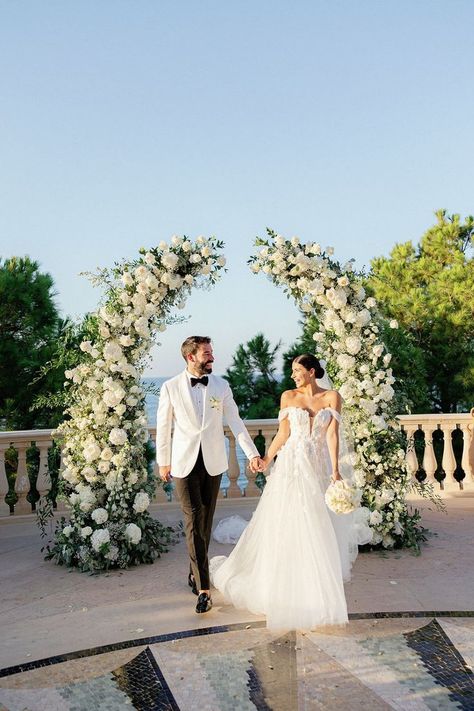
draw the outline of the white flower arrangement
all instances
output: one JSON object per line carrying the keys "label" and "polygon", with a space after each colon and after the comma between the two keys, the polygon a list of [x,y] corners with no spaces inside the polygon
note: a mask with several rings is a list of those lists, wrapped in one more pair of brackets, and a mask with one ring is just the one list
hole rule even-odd
{"label": "white flower arrangement", "polygon": [[356,484],[363,487],[362,504],[370,513],[369,524],[373,533],[371,544],[388,547],[407,545],[417,547],[423,538],[423,530],[418,523],[420,514],[408,512],[405,497],[411,483],[411,476],[406,465],[403,440],[400,430],[392,425],[397,413],[394,407],[394,378],[390,366],[391,354],[387,353],[380,335],[385,327],[398,328],[397,321],[384,322],[378,311],[375,299],[366,294],[361,278],[354,270],[352,261],[342,266],[332,258],[333,250],[311,243],[303,245],[268,230],[268,239],[257,239],[257,253],[250,261],[250,268],[255,273],[262,272],[294,299],[310,324],[315,326],[313,337],[318,355],[326,360],[328,372],[344,400],[344,409],[349,418],[353,434],[356,457]]}
{"label": "white flower arrangement", "polygon": [[[49,556],[58,562],[92,571],[152,561],[163,550],[164,528],[150,516],[148,510],[154,490],[154,480],[148,469],[145,445],[149,439],[145,409],[145,394],[140,380],[156,335],[174,320],[173,311],[183,307],[193,287],[213,285],[226,263],[220,252],[224,244],[213,238],[198,237],[194,242],[188,238],[175,236],[169,244],[162,242],[157,248],[140,251],[140,257],[132,262],[119,264],[92,277],[94,283],[104,285],[106,290],[104,302],[92,319],[91,334],[79,345],[83,362],[66,372],[70,395],[68,417],[57,430],[57,437],[61,440],[65,468],[62,477],[71,519],[66,527],[61,523]],[[143,536],[148,545],[133,549]]]}

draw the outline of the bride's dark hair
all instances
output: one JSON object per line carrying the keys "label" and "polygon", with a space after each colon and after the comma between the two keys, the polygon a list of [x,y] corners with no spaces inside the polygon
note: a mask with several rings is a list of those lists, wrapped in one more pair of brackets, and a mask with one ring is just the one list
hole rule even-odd
{"label": "bride's dark hair", "polygon": [[319,379],[323,377],[325,372],[320,363],[318,359],[312,354],[302,354],[293,359],[293,363],[297,363],[303,366],[307,370],[314,369],[315,373],[315,378]]}

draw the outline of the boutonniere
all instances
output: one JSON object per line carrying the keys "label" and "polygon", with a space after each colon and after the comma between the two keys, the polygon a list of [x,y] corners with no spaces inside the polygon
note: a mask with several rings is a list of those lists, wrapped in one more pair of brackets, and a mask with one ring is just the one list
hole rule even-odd
{"label": "boutonniere", "polygon": [[211,397],[210,400],[210,405],[212,409],[220,410],[221,408],[222,402],[219,398],[215,397]]}

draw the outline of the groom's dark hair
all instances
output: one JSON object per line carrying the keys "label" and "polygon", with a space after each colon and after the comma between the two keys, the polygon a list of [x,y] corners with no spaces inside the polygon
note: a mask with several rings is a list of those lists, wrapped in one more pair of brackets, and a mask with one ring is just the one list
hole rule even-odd
{"label": "groom's dark hair", "polygon": [[211,343],[211,338],[206,336],[190,336],[183,342],[181,347],[181,351],[183,358],[187,361],[188,354],[195,354],[197,351],[200,345],[205,344]]}

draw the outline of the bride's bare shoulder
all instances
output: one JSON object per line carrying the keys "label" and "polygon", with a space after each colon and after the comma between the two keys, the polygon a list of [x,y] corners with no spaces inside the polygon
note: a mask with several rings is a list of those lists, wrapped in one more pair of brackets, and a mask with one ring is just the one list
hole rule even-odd
{"label": "bride's bare shoulder", "polygon": [[297,395],[297,390],[287,390],[282,393],[281,397],[280,406],[280,410],[285,408],[290,407],[294,404],[295,399]]}
{"label": "bride's bare shoulder", "polygon": [[342,403],[342,398],[337,390],[326,390],[323,396],[324,398],[324,402],[326,407],[330,407],[338,411],[340,411]]}

